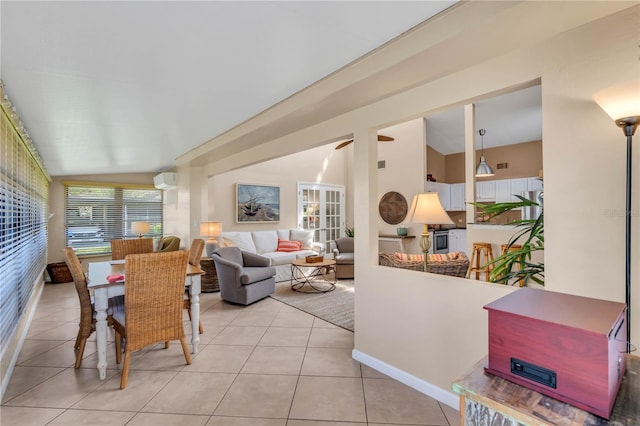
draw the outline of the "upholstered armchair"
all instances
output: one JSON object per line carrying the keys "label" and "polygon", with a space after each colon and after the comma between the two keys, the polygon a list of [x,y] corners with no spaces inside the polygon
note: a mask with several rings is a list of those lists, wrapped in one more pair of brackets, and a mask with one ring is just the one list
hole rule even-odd
{"label": "upholstered armchair", "polygon": [[354,238],[350,237],[343,237],[335,240],[335,247],[333,251],[334,259],[336,262],[336,279],[345,279],[354,278]]}
{"label": "upholstered armchair", "polygon": [[217,272],[221,298],[229,302],[247,305],[259,300],[275,292],[275,268],[270,265],[270,259],[260,255],[244,251],[237,247],[222,247],[214,251],[212,256]]}
{"label": "upholstered armchair", "polygon": [[165,236],[159,242],[157,251],[160,252],[175,251],[179,250],[180,246],[180,238],[176,236]]}

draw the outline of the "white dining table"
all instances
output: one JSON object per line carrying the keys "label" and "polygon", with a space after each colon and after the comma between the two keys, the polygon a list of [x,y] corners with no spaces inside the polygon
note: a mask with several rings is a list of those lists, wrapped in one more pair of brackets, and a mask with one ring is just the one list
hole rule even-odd
{"label": "white dining table", "polygon": [[[106,354],[107,338],[107,312],[109,299],[115,296],[124,295],[125,282],[109,283],[107,279],[108,275],[124,274],[125,265],[123,260],[90,262],[88,266],[88,281],[87,286],[89,290],[94,292],[94,304],[96,312],[96,339],[98,358],[97,368],[100,380],[104,380],[106,376],[107,360]],[[199,342],[199,295],[201,291],[201,275],[205,273],[198,267],[188,264],[186,274],[185,285],[189,290],[191,303],[192,345],[192,353],[197,354]]]}

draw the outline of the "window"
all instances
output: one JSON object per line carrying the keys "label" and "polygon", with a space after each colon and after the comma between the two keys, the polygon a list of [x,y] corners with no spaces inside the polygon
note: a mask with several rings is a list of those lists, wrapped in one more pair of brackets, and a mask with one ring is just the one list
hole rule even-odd
{"label": "window", "polygon": [[28,307],[37,285],[42,281],[47,255],[47,241],[48,199],[49,177],[42,166],[36,151],[28,140],[23,139],[14,126],[17,120],[11,120],[10,105],[0,89],[0,96],[3,100],[0,115],[0,345],[3,364],[1,375],[6,371],[4,364],[5,351],[20,322]]}
{"label": "window", "polygon": [[137,221],[148,222],[150,226],[150,231],[147,237],[160,237],[162,233],[162,191],[151,187],[109,184],[65,183],[66,210],[65,215],[66,246],[73,248],[79,256],[86,255],[102,255],[111,253],[110,240],[136,236],[131,231],[131,223]]}

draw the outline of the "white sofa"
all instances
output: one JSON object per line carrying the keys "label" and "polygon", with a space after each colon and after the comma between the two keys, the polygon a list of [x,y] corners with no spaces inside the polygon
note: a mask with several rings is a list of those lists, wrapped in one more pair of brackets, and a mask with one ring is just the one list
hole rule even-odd
{"label": "white sofa", "polygon": [[[297,259],[303,259],[307,256],[312,255],[316,255],[322,251],[322,243],[313,243],[313,231],[308,230],[288,229],[279,229],[277,230],[260,231],[222,232],[220,241],[220,246],[236,246],[243,250],[261,255],[267,257],[271,260],[271,266],[274,266],[276,270],[276,282],[289,281],[291,277],[291,261]],[[278,240],[293,241],[300,241],[302,248],[296,251],[278,251]]]}

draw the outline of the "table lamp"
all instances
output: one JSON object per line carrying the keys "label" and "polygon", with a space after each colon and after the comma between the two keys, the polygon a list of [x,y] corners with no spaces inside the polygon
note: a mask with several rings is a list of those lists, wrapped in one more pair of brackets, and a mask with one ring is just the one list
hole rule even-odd
{"label": "table lamp", "polygon": [[131,233],[134,234],[138,234],[138,238],[143,238],[143,235],[149,233],[150,229],[150,223],[141,221],[131,222]]}
{"label": "table lamp", "polygon": [[443,207],[436,192],[429,192],[416,194],[413,199],[410,210],[411,223],[423,223],[423,231],[421,235],[420,244],[423,252],[424,264],[424,271],[427,272],[427,256],[431,243],[428,228],[428,224],[434,225],[437,224],[454,224]]}
{"label": "table lamp", "polygon": [[211,258],[213,253],[219,246],[217,238],[220,236],[222,231],[221,222],[211,221],[200,222],[200,235],[205,238],[208,238],[205,244],[206,251],[207,257]]}
{"label": "table lamp", "polygon": [[632,139],[635,132],[640,123],[640,79],[611,87],[603,90],[593,95],[594,100],[614,121],[617,126],[621,128],[626,138],[626,205],[625,214],[626,220],[625,257],[625,301],[627,306],[626,319],[627,352],[631,352],[631,334],[631,241],[632,191],[631,187],[632,177]]}

